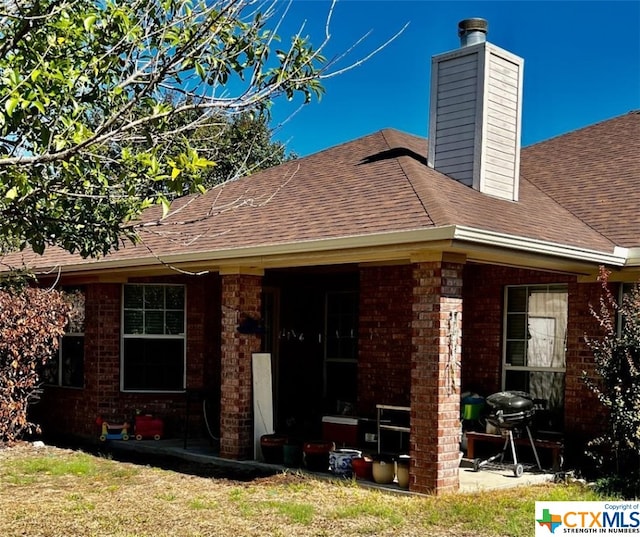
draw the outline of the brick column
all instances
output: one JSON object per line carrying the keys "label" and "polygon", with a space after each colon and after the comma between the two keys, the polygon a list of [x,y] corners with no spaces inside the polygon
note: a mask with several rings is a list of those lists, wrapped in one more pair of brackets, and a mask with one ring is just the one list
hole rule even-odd
{"label": "brick column", "polygon": [[460,485],[458,476],[460,429],[459,413],[462,310],[462,262],[438,260],[414,263],[413,268],[413,302],[411,376],[411,456],[410,487],[412,491],[426,493],[440,493],[457,491]]}
{"label": "brick column", "polygon": [[221,349],[220,456],[232,459],[247,459],[253,457],[252,357],[252,353],[260,351],[261,339],[258,334],[242,334],[237,329],[242,317],[246,315],[259,319],[261,308],[262,276],[239,270],[234,273],[221,273],[222,282],[221,305]]}

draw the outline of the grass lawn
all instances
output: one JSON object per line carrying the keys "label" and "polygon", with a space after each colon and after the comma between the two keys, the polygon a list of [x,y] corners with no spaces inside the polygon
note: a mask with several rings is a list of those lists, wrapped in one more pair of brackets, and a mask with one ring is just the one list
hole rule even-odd
{"label": "grass lawn", "polygon": [[295,472],[288,472],[247,482],[194,476],[152,467],[119,462],[81,452],[50,447],[37,449],[26,443],[0,450],[0,536],[53,536],[76,537],[109,536],[190,537],[203,536],[326,537],[331,536],[350,537],[379,536],[409,537],[438,536],[532,536],[534,532],[534,504],[536,500],[599,500],[604,498],[579,485],[548,485],[491,492],[424,497],[392,494],[363,488],[351,483],[315,479]]}

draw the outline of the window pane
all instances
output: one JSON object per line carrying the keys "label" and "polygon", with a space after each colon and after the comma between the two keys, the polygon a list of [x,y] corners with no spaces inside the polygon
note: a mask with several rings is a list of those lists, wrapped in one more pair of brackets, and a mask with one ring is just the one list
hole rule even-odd
{"label": "window pane", "polygon": [[59,349],[56,349],[56,351],[47,362],[44,367],[41,373],[42,381],[46,384],[55,385],[59,385],[58,371],[59,373],[59,354],[58,356]]}
{"label": "window pane", "polygon": [[129,309],[142,309],[143,305],[143,286],[139,285],[124,285],[124,308]]}
{"label": "window pane", "polygon": [[143,334],[143,311],[133,311],[129,310],[124,312],[124,334]]}
{"label": "window pane", "polygon": [[358,295],[354,292],[327,293],[327,321],[326,323],[327,337],[326,357],[330,358],[357,359],[357,347],[358,335],[357,331],[358,323]]}
{"label": "window pane", "polygon": [[507,371],[506,374],[505,386],[505,390],[510,391],[519,391],[528,392],[529,385],[528,384],[529,372],[523,371],[517,370],[519,371]]}
{"label": "window pane", "polygon": [[75,288],[64,289],[64,294],[65,300],[71,307],[69,322],[65,330],[68,333],[84,333],[85,315],[85,294],[83,289]]}
{"label": "window pane", "polygon": [[62,339],[62,347],[61,352],[62,360],[61,367],[62,381],[60,385],[70,387],[84,387],[84,336],[64,336]]}
{"label": "window pane", "polygon": [[180,286],[167,286],[166,289],[166,308],[169,309],[184,310],[184,287]]}
{"label": "window pane", "polygon": [[171,335],[178,335],[184,333],[184,313],[181,311],[166,311],[166,334]]}
{"label": "window pane", "polygon": [[164,334],[164,311],[150,311],[146,310],[145,313],[145,334]]}
{"label": "window pane", "polygon": [[519,339],[523,340],[527,339],[527,318],[525,314],[521,314],[513,315],[510,314],[507,319],[507,339]]}
{"label": "window pane", "polygon": [[125,338],[124,343],[124,390],[176,391],[184,390],[184,339],[167,339],[157,340],[146,338]]}
{"label": "window pane", "polygon": [[[505,341],[505,390],[520,390],[530,393],[534,398],[545,400],[545,408],[536,413],[536,426],[551,430],[561,430],[563,419],[564,389],[564,370],[565,365],[568,299],[567,285],[562,284],[550,286],[526,286],[508,289],[507,298],[507,341]],[[508,367],[525,367],[529,370],[515,371]],[[553,368],[560,371],[538,371],[538,369]]]}
{"label": "window pane", "polygon": [[563,426],[564,384],[564,373],[543,372],[533,371],[507,371],[505,383],[505,390],[513,390],[524,391],[531,394],[534,398],[543,400],[542,407],[536,413],[534,420],[536,430],[561,431]]}
{"label": "window pane", "polygon": [[527,353],[528,359],[528,365],[536,367],[552,367],[555,346],[556,318],[537,317],[529,316],[529,332],[530,336]]}
{"label": "window pane", "polygon": [[525,341],[507,341],[506,359],[506,363],[513,366],[525,366]]}
{"label": "window pane", "polygon": [[508,288],[508,302],[507,307],[509,312],[527,312],[527,290],[526,286],[521,288]]}
{"label": "window pane", "polygon": [[327,388],[327,400],[331,403],[339,401],[348,402],[355,405],[357,394],[357,363],[351,362],[326,362]]}
{"label": "window pane", "polygon": [[146,285],[144,288],[144,305],[145,309],[164,309],[164,286],[159,286]]}

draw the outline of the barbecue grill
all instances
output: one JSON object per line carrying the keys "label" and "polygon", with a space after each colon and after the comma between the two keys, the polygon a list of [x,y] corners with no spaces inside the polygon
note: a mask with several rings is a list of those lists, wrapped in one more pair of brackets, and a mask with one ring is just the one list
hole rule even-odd
{"label": "barbecue grill", "polygon": [[530,394],[520,391],[502,391],[487,397],[485,402],[489,410],[486,421],[505,432],[505,442],[501,452],[485,460],[475,459],[473,463],[474,471],[478,471],[483,467],[498,461],[503,465],[507,449],[510,445],[513,461],[512,469],[516,477],[523,476],[524,464],[518,463],[514,440],[514,432],[518,434],[526,430],[537,463],[538,469],[542,469],[529,425],[535,414],[536,402]]}

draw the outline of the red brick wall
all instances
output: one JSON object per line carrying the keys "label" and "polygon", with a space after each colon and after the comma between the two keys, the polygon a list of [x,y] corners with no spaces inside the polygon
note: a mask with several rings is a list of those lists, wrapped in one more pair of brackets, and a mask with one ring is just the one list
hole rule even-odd
{"label": "red brick wall", "polygon": [[221,372],[220,455],[227,458],[240,459],[253,458],[253,440],[252,436],[253,424],[252,389],[252,353],[260,351],[261,339],[258,334],[242,334],[237,329],[243,314],[259,318],[261,313],[262,277],[242,274],[222,275]]}
{"label": "red brick wall", "polygon": [[[121,284],[90,284],[85,286],[86,293],[85,352],[85,387],[81,389],[46,387],[42,402],[34,410],[34,417],[42,424],[44,434],[65,434],[92,439],[98,438],[98,430],[95,421],[99,415],[114,422],[120,422],[132,417],[137,409],[157,415],[165,420],[166,436],[180,436],[184,433],[185,394],[141,394],[120,392],[120,352]],[[220,286],[218,276],[178,277],[134,280],[138,282],[181,283],[187,284],[187,388],[211,390],[218,399],[219,371],[219,355],[216,350],[219,346],[219,331],[211,326],[219,315],[218,310]]]}
{"label": "red brick wall", "polygon": [[412,268],[409,264],[404,266],[368,267],[360,269],[360,277],[358,387],[358,415],[375,417],[376,404],[408,406],[410,401],[411,365],[411,336]]}
{"label": "red brick wall", "polygon": [[465,314],[463,323],[464,343],[462,354],[463,360],[462,391],[476,391],[482,395],[489,395],[501,390],[502,338],[504,302],[504,290],[506,285],[520,285],[566,283],[576,279],[565,275],[522,269],[486,265],[466,264],[464,272],[464,288],[463,293]]}
{"label": "red brick wall", "polygon": [[458,475],[460,430],[459,412],[460,394],[460,356],[462,317],[462,281],[463,265],[449,262],[424,262],[413,265],[413,304],[411,373],[411,452],[410,489],[416,492],[430,492],[441,493],[458,491],[459,483]]}
{"label": "red brick wall", "polygon": [[[584,449],[585,443],[597,436],[602,429],[606,415],[605,410],[581,380],[583,370],[593,375],[594,367],[593,356],[585,341],[585,335],[595,338],[602,334],[597,321],[589,313],[591,304],[598,310],[601,290],[601,283],[573,284],[569,286],[569,304],[567,350],[567,363],[565,379],[565,434],[569,456],[578,457]],[[611,286],[614,291],[617,286]]]}
{"label": "red brick wall", "polygon": [[462,390],[475,390],[485,396],[501,390],[502,335],[504,299],[504,286],[512,285],[567,283],[569,297],[565,389],[565,435],[571,452],[578,453],[583,449],[585,440],[594,437],[601,428],[604,412],[580,379],[583,370],[592,370],[593,359],[584,339],[585,334],[599,333],[597,324],[590,314],[589,304],[598,304],[600,293],[600,283],[587,284],[577,283],[576,278],[568,275],[505,267],[467,264],[464,273],[464,306],[465,312],[463,324],[464,341],[463,352]]}

